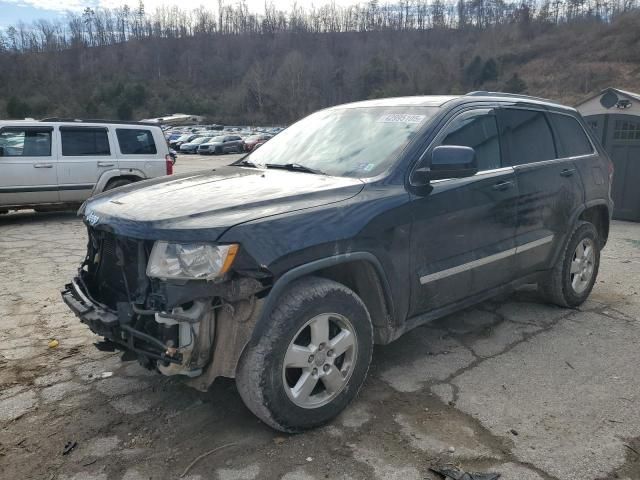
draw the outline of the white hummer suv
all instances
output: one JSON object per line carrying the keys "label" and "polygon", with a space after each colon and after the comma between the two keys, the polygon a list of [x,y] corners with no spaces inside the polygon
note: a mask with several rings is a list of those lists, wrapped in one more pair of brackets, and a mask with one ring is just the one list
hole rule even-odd
{"label": "white hummer suv", "polygon": [[77,205],[93,195],[129,183],[173,173],[173,161],[162,131],[158,126],[146,124],[50,119],[42,121],[29,120],[19,121],[0,121],[0,214],[11,210],[29,208],[42,211]]}

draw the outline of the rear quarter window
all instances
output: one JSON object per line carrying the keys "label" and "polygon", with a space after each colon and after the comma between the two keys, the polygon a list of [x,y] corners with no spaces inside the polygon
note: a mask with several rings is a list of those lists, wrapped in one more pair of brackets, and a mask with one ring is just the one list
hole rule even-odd
{"label": "rear quarter window", "polygon": [[552,113],[551,118],[558,137],[558,142],[559,156],[563,158],[586,155],[593,153],[593,147],[580,123],[573,117],[568,115]]}
{"label": "rear quarter window", "polygon": [[152,131],[145,129],[116,129],[116,133],[121,153],[127,155],[141,155],[156,154],[157,150],[153,136]]}

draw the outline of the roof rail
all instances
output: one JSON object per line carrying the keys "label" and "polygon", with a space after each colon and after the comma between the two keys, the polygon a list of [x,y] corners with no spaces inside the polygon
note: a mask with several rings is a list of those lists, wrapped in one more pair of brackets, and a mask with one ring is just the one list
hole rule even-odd
{"label": "roof rail", "polygon": [[551,100],[540,97],[519,94],[498,92],[484,91],[473,91],[466,94],[465,96],[481,96],[504,97],[527,99],[541,101],[552,103],[556,103]]}
{"label": "roof rail", "polygon": [[39,120],[41,122],[56,122],[79,123],[88,123],[109,124],[132,125],[159,126],[161,124],[154,122],[148,122],[126,121],[114,120],[92,119],[65,118],[58,117],[52,117]]}

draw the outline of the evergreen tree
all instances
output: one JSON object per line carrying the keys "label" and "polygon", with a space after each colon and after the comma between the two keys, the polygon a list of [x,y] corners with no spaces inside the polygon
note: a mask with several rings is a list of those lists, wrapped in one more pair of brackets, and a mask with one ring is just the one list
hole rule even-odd
{"label": "evergreen tree", "polygon": [[504,91],[510,93],[523,93],[527,91],[527,86],[524,80],[521,79],[518,73],[514,73],[510,78],[504,85]]}
{"label": "evergreen tree", "polygon": [[28,116],[29,112],[29,107],[27,103],[21,100],[14,96],[11,96],[8,101],[6,107],[7,114],[10,119],[23,119]]}

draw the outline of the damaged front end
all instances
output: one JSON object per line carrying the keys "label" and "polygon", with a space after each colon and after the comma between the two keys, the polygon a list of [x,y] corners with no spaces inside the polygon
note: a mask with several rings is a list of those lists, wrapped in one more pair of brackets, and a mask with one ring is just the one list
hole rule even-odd
{"label": "damaged front end", "polygon": [[[238,359],[250,336],[260,310],[261,297],[269,287],[269,275],[257,269],[244,268],[241,274],[230,266],[228,254],[217,274],[195,279],[184,278],[182,271],[197,270],[199,261],[205,257],[196,257],[200,252],[192,248],[176,260],[153,246],[161,243],[160,249],[167,249],[166,242],[155,242],[124,237],[88,226],[89,237],[87,255],[77,275],[61,294],[68,307],[95,333],[105,337],[105,341],[95,345],[102,350],[124,350],[123,360],[138,359],[145,367],[155,369],[166,375],[183,375],[193,378],[192,385],[204,391],[217,376],[233,377]],[[230,260],[241,265],[251,263],[241,256]],[[238,247],[233,252],[234,258]]]}

